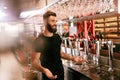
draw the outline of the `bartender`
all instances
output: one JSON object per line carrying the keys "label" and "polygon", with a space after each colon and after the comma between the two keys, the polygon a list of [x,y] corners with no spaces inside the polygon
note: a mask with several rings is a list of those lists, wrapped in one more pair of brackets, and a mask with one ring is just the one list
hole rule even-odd
{"label": "bartender", "polygon": [[[47,11],[43,16],[43,17],[45,28],[44,32],[40,34],[38,38],[37,37],[35,41],[34,42],[34,51],[32,55],[32,64],[35,69],[41,72],[42,72],[42,80],[64,80],[64,71],[61,58],[68,60],[74,61],[76,64],[84,61],[86,60],[81,60],[83,59],[79,56],[75,57],[67,54],[62,51],[61,47],[61,43],[62,41],[59,35],[57,33],[56,35],[57,28],[56,21],[57,23],[56,17],[56,13],[55,13],[51,11]],[[41,63],[40,65],[39,63],[39,59]]]}

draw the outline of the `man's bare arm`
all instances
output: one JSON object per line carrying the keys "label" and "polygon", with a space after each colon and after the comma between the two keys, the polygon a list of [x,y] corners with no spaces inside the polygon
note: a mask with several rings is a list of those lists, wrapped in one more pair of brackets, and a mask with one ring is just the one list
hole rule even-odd
{"label": "man's bare arm", "polygon": [[53,75],[51,71],[48,69],[39,64],[40,53],[35,53],[35,52],[31,54],[32,58],[32,66],[37,70],[43,73],[50,79],[56,79],[57,77],[57,75]]}
{"label": "man's bare arm", "polygon": [[81,58],[83,57],[79,56],[74,56],[67,54],[62,51],[62,48],[60,54],[61,54],[61,58],[68,60],[71,60],[75,62],[75,64],[81,64],[82,62],[86,62],[88,61]]}
{"label": "man's bare arm", "polygon": [[32,55],[32,66],[37,70],[44,73],[45,68],[40,65],[39,63],[40,53],[34,53],[36,52],[32,53],[31,57]]}
{"label": "man's bare arm", "polygon": [[61,53],[61,58],[68,60],[70,60],[74,61],[74,57],[65,53],[61,50],[60,55]]}

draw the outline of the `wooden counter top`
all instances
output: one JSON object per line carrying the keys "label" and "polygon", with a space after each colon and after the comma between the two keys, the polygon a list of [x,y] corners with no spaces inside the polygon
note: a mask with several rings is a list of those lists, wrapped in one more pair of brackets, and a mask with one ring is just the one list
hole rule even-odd
{"label": "wooden counter top", "polygon": [[[119,73],[117,73],[116,71],[114,71],[114,76],[113,75],[110,76],[109,73],[107,71],[106,72],[102,70],[101,71],[100,73],[98,73],[97,69],[94,64],[94,66],[91,66],[89,65],[89,69],[88,70],[84,70],[82,69],[82,65],[76,65],[73,62],[67,62],[67,61],[63,60],[63,64],[65,68],[68,68],[69,70],[72,70],[77,73],[77,74],[81,76],[80,74],[84,75],[86,77],[88,78],[87,80],[120,80],[120,75],[119,76],[116,76],[115,74],[119,74]],[[112,77],[114,77],[114,79],[111,79]],[[82,79],[82,80],[86,80],[86,79]],[[106,68],[106,70],[109,70]],[[81,73],[79,74],[79,73]],[[81,80],[81,79],[80,80]]]}

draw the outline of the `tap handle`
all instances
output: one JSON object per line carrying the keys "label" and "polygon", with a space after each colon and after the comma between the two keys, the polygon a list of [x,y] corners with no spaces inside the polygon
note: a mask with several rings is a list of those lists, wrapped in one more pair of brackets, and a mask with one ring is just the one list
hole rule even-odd
{"label": "tap handle", "polygon": [[100,55],[100,42],[98,40],[96,43],[96,55],[98,59]]}
{"label": "tap handle", "polygon": [[75,42],[78,54],[79,56],[80,54],[80,42],[78,38],[76,41],[77,42]]}
{"label": "tap handle", "polygon": [[72,44],[72,42],[70,40],[69,38],[68,41],[71,49],[73,47]]}
{"label": "tap handle", "polygon": [[72,57],[73,55],[73,48],[72,43],[69,38],[68,41],[70,46],[71,52]]}
{"label": "tap handle", "polygon": [[88,40],[86,39],[82,40],[84,41],[84,50],[88,56]]}
{"label": "tap handle", "polygon": [[108,70],[109,72],[113,72],[113,42],[112,41],[108,41],[108,45],[109,55],[109,61],[108,59],[109,63],[109,66]]}
{"label": "tap handle", "polygon": [[67,53],[67,37],[64,41],[65,53]]}
{"label": "tap handle", "polygon": [[108,45],[109,55],[110,60],[113,60],[113,42],[112,41],[108,41]]}

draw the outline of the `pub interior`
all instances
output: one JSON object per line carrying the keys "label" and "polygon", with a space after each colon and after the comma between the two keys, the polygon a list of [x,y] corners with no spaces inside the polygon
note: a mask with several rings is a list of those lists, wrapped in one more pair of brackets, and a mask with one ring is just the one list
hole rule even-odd
{"label": "pub interior", "polygon": [[61,58],[64,69],[64,80],[120,80],[120,0],[0,0],[0,80],[42,80],[42,73],[33,68],[31,55],[33,52],[33,44],[34,40],[38,37],[40,33],[44,32],[45,28],[43,20],[43,14],[47,11],[52,11],[56,13],[57,15],[57,31],[56,33],[61,37],[62,41],[62,48],[63,52],[69,55],[74,56],[80,56],[84,59],[88,61],[87,62],[83,62],[79,64],[75,64],[73,61],[69,61],[62,59]]}

